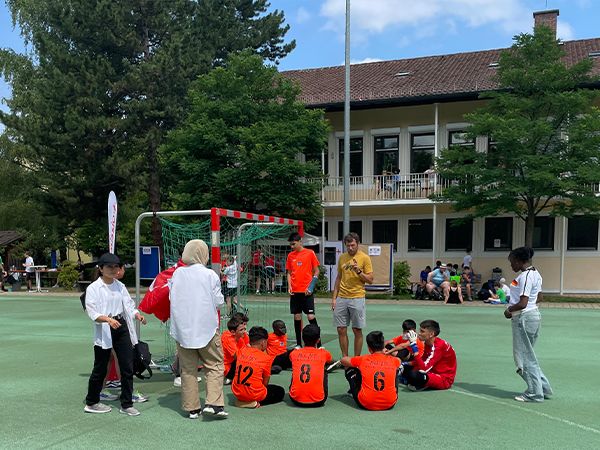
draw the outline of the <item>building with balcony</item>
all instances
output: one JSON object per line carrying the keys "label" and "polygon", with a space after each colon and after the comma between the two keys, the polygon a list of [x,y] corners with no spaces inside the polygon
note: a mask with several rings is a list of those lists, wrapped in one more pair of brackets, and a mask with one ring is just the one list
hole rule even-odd
{"label": "building with balcony", "polygon": [[[510,249],[524,243],[525,225],[519,218],[509,215],[483,218],[453,226],[463,214],[452,211],[450,204],[435,204],[427,197],[445,187],[446,180],[439,179],[433,168],[434,158],[450,145],[471,145],[483,152],[495,144],[484,135],[470,142],[465,135],[467,125],[463,116],[481,106],[480,94],[497,88],[494,77],[501,49],[352,65],[351,74],[350,193],[351,231],[357,232],[365,243],[394,243],[394,259],[409,261],[414,281],[422,268],[438,259],[460,265],[466,249],[471,247],[474,269],[485,279],[490,278],[492,269],[499,266],[508,280],[512,275],[506,256]],[[537,218],[534,232],[535,263],[544,277],[544,287],[547,292],[600,293],[600,280],[591,269],[600,260],[598,218],[582,216],[567,219],[543,216]],[[325,179],[322,192],[326,239],[338,240],[342,239],[344,66],[288,71],[283,75],[301,84],[300,98],[308,107],[324,109],[331,130],[324,160]],[[571,64],[585,58],[594,59],[593,74],[600,75],[600,38],[564,42],[565,64]],[[556,32],[558,10],[534,13],[534,23],[548,25]],[[320,227],[313,232],[321,235]]]}

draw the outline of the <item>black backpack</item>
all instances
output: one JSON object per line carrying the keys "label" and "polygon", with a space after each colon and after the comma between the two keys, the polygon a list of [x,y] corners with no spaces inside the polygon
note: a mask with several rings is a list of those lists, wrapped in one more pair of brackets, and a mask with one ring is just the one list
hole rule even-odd
{"label": "black backpack", "polygon": [[[138,343],[134,346],[134,350],[133,371],[135,376],[140,379],[147,379],[152,377],[152,371],[150,367],[151,361],[151,355],[148,344],[142,341],[138,341]],[[147,371],[149,375],[144,377],[143,373]]]}
{"label": "black backpack", "polygon": [[425,298],[426,292],[424,288],[421,286],[419,284],[416,288],[415,295],[414,293],[414,298],[418,300],[424,300]]}

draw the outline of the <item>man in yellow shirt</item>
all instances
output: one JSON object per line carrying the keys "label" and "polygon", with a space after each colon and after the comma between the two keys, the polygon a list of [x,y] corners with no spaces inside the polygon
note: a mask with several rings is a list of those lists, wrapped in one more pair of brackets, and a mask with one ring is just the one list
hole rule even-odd
{"label": "man in yellow shirt", "polygon": [[363,344],[363,337],[362,330],[366,325],[365,290],[365,283],[371,284],[373,280],[373,271],[370,257],[359,249],[360,238],[357,233],[352,232],[345,236],[343,241],[346,247],[346,253],[342,254],[338,262],[338,271],[332,298],[332,307],[335,325],[337,329],[340,346],[343,358],[348,356],[349,340],[347,333],[347,328],[351,323],[354,336],[354,356],[360,356]]}

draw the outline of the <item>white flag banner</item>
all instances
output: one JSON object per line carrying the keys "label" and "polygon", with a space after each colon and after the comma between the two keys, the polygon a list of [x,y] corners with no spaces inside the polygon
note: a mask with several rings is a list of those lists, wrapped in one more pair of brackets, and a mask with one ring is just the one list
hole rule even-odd
{"label": "white flag banner", "polygon": [[110,253],[115,253],[116,226],[117,222],[117,199],[115,193],[111,191],[108,198],[108,238],[109,244],[108,249]]}

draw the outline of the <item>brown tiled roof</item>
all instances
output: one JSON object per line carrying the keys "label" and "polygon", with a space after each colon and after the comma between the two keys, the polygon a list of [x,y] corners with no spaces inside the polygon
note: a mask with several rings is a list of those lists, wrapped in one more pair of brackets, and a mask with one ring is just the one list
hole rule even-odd
{"label": "brown tiled roof", "polygon": [[[501,52],[506,49],[490,50],[369,63],[351,65],[351,100],[354,107],[363,104],[418,102],[430,98],[454,98],[468,94],[475,95],[481,92],[496,89],[498,84],[493,80],[496,70],[488,65],[498,61]],[[282,74],[299,83],[301,87],[300,100],[308,106],[336,109],[344,103],[344,66],[322,68],[286,71]],[[589,52],[600,51],[600,38],[564,42],[565,62],[569,65],[588,57]],[[595,57],[594,62],[593,74],[600,75],[600,57]],[[410,72],[405,76],[397,75],[404,72]]]}
{"label": "brown tiled roof", "polygon": [[16,231],[9,230],[7,231],[0,231],[0,246],[4,246],[12,243],[18,240],[22,239],[22,235]]}

